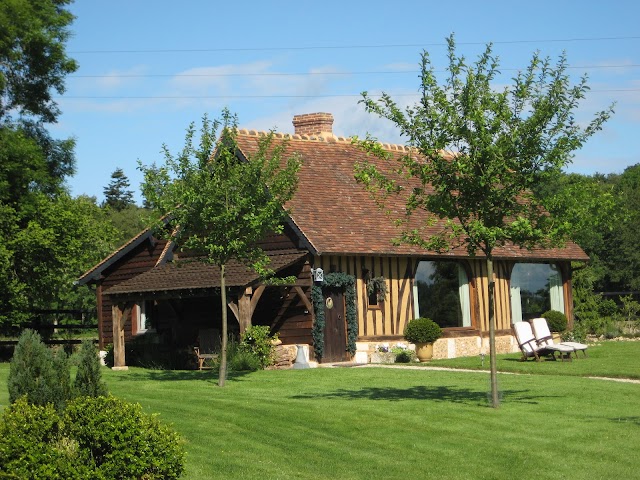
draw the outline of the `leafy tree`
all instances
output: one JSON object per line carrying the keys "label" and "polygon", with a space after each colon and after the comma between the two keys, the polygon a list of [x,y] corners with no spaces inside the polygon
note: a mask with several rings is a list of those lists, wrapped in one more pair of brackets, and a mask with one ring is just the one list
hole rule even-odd
{"label": "leafy tree", "polygon": [[106,217],[117,231],[114,241],[115,246],[120,246],[138,234],[147,227],[146,219],[149,213],[147,209],[139,207],[134,204],[132,204],[121,210],[109,209],[106,210]]}
{"label": "leafy tree", "polygon": [[[397,172],[413,179],[412,188],[406,195],[406,215],[401,240],[433,251],[442,252],[456,246],[465,246],[471,256],[481,253],[486,257],[489,280],[489,309],[492,404],[498,406],[495,348],[495,329],[493,287],[493,252],[496,247],[510,243],[525,247],[558,243],[568,232],[568,224],[554,222],[533,192],[536,185],[547,176],[561,170],[571,159],[571,154],[599,129],[612,113],[611,109],[600,112],[584,128],[574,121],[574,112],[588,89],[586,76],[573,86],[566,72],[568,62],[563,54],[554,66],[549,58],[534,54],[527,68],[516,75],[511,86],[498,89],[491,85],[500,71],[490,43],[474,64],[468,64],[465,58],[456,54],[454,39],[448,38],[448,75],[442,86],[438,81],[428,53],[422,53],[420,102],[404,111],[386,93],[376,102],[365,93],[363,101],[367,110],[393,122],[415,150],[401,157]],[[399,179],[381,171],[371,164],[365,163],[356,167],[356,177],[376,196],[405,192]],[[441,229],[432,235],[425,234],[423,229],[411,227],[408,222],[415,210],[425,210],[431,214],[433,226],[439,218]],[[385,150],[370,137],[360,143],[369,151],[386,158]]]}
{"label": "leafy tree", "polygon": [[261,274],[268,275],[268,257],[256,244],[270,232],[282,232],[286,211],[283,206],[292,196],[297,185],[297,172],[301,163],[295,158],[282,159],[286,143],[273,144],[273,133],[260,138],[258,152],[245,161],[239,158],[236,141],[237,118],[225,109],[220,120],[210,121],[207,116],[203,118],[199,146],[194,146],[195,127],[193,122],[187,130],[184,149],[174,157],[164,145],[165,162],[162,168],[141,166],[144,176],[143,193],[148,203],[161,215],[170,214],[176,226],[174,233],[178,244],[202,255],[201,260],[218,266],[221,272],[222,318],[222,348],[219,375],[219,385],[224,386],[226,374],[227,324],[227,292],[225,280],[225,266],[233,259],[250,264]]}
{"label": "leafy tree", "polygon": [[120,211],[134,204],[133,197],[133,191],[129,189],[130,183],[127,177],[124,173],[122,169],[118,168],[111,174],[111,181],[103,190],[105,197],[103,207],[108,207]]}
{"label": "leafy tree", "polygon": [[77,63],[66,55],[64,47],[70,33],[68,28],[75,17],[65,8],[72,0],[12,0],[0,3],[0,25],[4,25],[0,32],[0,119],[5,119],[13,113],[36,118],[45,122],[54,122],[60,112],[51,95],[51,89],[60,94],[64,93],[64,77],[77,69]]}

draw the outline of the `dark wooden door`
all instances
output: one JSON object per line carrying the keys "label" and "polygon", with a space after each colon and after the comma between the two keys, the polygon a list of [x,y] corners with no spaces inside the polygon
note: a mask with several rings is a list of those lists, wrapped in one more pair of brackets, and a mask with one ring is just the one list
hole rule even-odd
{"label": "dark wooden door", "polygon": [[324,295],[325,301],[325,318],[324,341],[324,351],[322,359],[322,363],[349,361],[349,356],[347,350],[346,325],[344,296],[342,292],[337,290],[327,290]]}

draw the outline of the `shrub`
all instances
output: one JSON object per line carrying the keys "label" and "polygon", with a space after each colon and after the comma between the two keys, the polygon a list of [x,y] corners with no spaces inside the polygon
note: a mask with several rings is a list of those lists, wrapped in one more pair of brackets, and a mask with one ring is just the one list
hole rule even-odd
{"label": "shrub", "polygon": [[270,328],[267,326],[250,326],[241,336],[241,340],[239,350],[252,353],[259,361],[262,368],[272,365],[275,360],[275,350],[274,341],[277,341],[277,335],[269,336]]}
{"label": "shrub", "polygon": [[543,313],[542,317],[546,319],[551,332],[564,332],[567,328],[567,318],[565,314],[558,311],[550,310]]}
{"label": "shrub", "polygon": [[29,404],[26,397],[21,397],[5,410],[0,420],[0,463],[2,470],[11,473],[6,476],[0,474],[0,478],[31,479],[86,479],[95,478],[88,467],[86,454],[79,449],[77,442],[63,436],[61,421],[52,404],[44,406]]}
{"label": "shrub", "polygon": [[16,346],[10,365],[8,381],[9,398],[12,403],[22,396],[26,396],[28,403],[44,406],[49,403],[53,404],[57,411],[61,411],[70,396],[70,374],[69,365],[64,352],[60,351],[54,356],[51,350],[46,347],[38,333],[32,330],[25,330],[21,335]]}
{"label": "shrub", "polygon": [[229,364],[229,370],[233,372],[246,371],[256,371],[262,369],[263,367],[260,360],[253,352],[244,350],[236,350],[231,357],[230,355]]}
{"label": "shrub", "polygon": [[80,397],[68,403],[63,417],[65,434],[78,444],[78,448],[87,454],[90,466],[95,472],[95,477],[107,479],[141,478],[148,479],[172,479],[179,478],[184,469],[184,452],[180,438],[171,428],[160,423],[156,417],[143,413],[140,405],[128,403],[111,396],[107,397]]}
{"label": "shrub", "polygon": [[406,340],[412,343],[432,343],[442,336],[442,329],[432,319],[421,317],[410,321],[407,325],[404,332],[404,336]]}
{"label": "shrub", "polygon": [[96,348],[90,340],[86,340],[82,342],[78,357],[78,368],[73,387],[74,396],[88,396],[92,397],[105,396],[108,394],[107,388],[101,377],[101,367],[100,362]]}

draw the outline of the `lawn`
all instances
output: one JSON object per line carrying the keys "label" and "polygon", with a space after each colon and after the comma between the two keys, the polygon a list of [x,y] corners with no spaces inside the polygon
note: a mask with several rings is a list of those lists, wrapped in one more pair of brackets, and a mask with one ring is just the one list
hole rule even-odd
{"label": "lawn", "polygon": [[[554,478],[640,478],[636,454],[640,439],[640,385],[569,376],[565,367],[582,363],[596,367],[602,363],[594,349],[588,358],[570,363],[546,362],[534,365],[561,369],[562,375],[498,375],[502,404],[497,410],[488,407],[489,379],[487,373],[375,368],[345,368],[255,372],[231,377],[224,388],[218,388],[211,372],[174,372],[131,368],[125,372],[103,371],[112,394],[141,403],[148,412],[158,412],[162,420],[169,422],[184,436],[188,453],[185,478],[339,479],[403,478],[493,479],[538,477],[542,471]],[[7,364],[1,364],[0,371],[0,403],[6,404]],[[640,356],[635,355],[636,374],[640,367]]]}

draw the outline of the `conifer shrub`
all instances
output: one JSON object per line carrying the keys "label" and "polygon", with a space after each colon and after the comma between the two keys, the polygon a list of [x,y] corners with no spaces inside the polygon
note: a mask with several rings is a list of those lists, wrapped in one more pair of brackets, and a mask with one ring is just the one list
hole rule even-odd
{"label": "conifer shrub", "polygon": [[106,385],[102,380],[101,373],[101,367],[98,352],[93,343],[89,339],[82,342],[80,350],[78,354],[78,370],[73,385],[73,392],[74,396],[87,396],[91,397],[106,396],[108,393]]}
{"label": "conifer shrub", "polygon": [[43,343],[39,334],[32,330],[27,329],[21,335],[16,346],[10,365],[8,380],[9,399],[11,403],[25,395],[29,403],[43,406],[49,403],[53,404],[57,411],[61,411],[71,394],[70,381],[70,367],[64,351],[60,350],[56,355]]}

